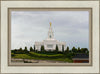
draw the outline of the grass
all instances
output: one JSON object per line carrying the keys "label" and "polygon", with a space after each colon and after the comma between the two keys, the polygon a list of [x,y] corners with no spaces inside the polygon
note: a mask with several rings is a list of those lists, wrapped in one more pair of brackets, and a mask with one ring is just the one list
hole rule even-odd
{"label": "grass", "polygon": [[49,54],[51,55],[47,54],[43,54],[32,52],[28,53],[30,54],[15,54],[11,53],[13,54],[12,58],[24,59],[28,59],[41,60],[50,60],[57,61],[68,62],[70,62],[68,63],[73,62],[72,59],[70,59],[66,57],[65,58],[63,54],[51,54],[53,55]]}

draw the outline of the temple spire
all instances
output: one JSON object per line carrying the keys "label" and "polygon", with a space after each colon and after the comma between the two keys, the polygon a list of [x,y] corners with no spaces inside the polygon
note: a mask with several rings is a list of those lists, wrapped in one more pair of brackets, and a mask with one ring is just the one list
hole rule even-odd
{"label": "temple spire", "polygon": [[49,23],[50,25],[51,28],[51,24],[52,24],[51,22]]}
{"label": "temple spire", "polygon": [[51,22],[49,23],[50,25],[48,33],[48,39],[53,39],[54,37],[51,25],[52,23]]}

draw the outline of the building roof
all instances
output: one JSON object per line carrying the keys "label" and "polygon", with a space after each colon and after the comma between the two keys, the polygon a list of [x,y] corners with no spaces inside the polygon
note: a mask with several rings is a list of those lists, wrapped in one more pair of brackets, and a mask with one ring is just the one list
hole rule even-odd
{"label": "building roof", "polygon": [[89,57],[89,55],[82,53],[78,53],[80,54],[74,54],[76,55],[72,58],[74,59],[78,58],[79,59],[88,59]]}

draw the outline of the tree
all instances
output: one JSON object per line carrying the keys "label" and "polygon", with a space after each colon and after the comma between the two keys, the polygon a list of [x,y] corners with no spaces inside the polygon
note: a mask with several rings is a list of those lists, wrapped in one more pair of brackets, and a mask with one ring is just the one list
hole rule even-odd
{"label": "tree", "polygon": [[58,46],[57,44],[56,47],[56,51],[55,49],[56,53],[58,53],[58,49],[59,51]]}
{"label": "tree", "polygon": [[44,46],[43,44],[41,47],[41,52],[44,52],[45,51]]}
{"label": "tree", "polygon": [[24,52],[24,53],[28,53],[27,47],[25,47]]}
{"label": "tree", "polygon": [[89,49],[87,52],[87,55],[89,55]]}
{"label": "tree", "polygon": [[74,47],[73,46],[72,51],[73,53],[77,53],[77,49]]}
{"label": "tree", "polygon": [[22,48],[20,48],[19,51],[22,51]]}
{"label": "tree", "polygon": [[34,46],[34,50],[32,51],[35,51],[35,44]]}
{"label": "tree", "polygon": [[33,51],[33,49],[34,48],[30,47],[30,51]]}
{"label": "tree", "polygon": [[79,46],[77,51],[79,52],[77,53],[81,53],[81,50]]}
{"label": "tree", "polygon": [[27,47],[25,47],[24,51],[27,51]]}
{"label": "tree", "polygon": [[20,54],[24,53],[23,52],[22,48],[20,48],[17,52]]}
{"label": "tree", "polygon": [[18,50],[16,48],[14,51],[14,54],[16,54]]}
{"label": "tree", "polygon": [[65,51],[65,53],[69,53],[69,48],[68,45]]}
{"label": "tree", "polygon": [[81,48],[81,52],[84,53],[88,53],[88,49],[86,48]]}
{"label": "tree", "polygon": [[64,45],[62,45],[62,52],[64,52]]}
{"label": "tree", "polygon": [[67,45],[67,53],[69,53],[69,47]]}

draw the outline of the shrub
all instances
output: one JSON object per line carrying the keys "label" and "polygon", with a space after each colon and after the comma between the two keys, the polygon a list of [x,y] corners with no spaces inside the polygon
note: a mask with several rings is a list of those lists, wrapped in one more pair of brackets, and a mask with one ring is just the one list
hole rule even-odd
{"label": "shrub", "polygon": [[40,54],[32,52],[30,52],[30,56],[38,57],[45,58],[61,58],[65,56],[62,54],[58,54],[50,55],[44,54]]}
{"label": "shrub", "polygon": [[16,55],[13,53],[11,53],[12,58],[14,56]]}

